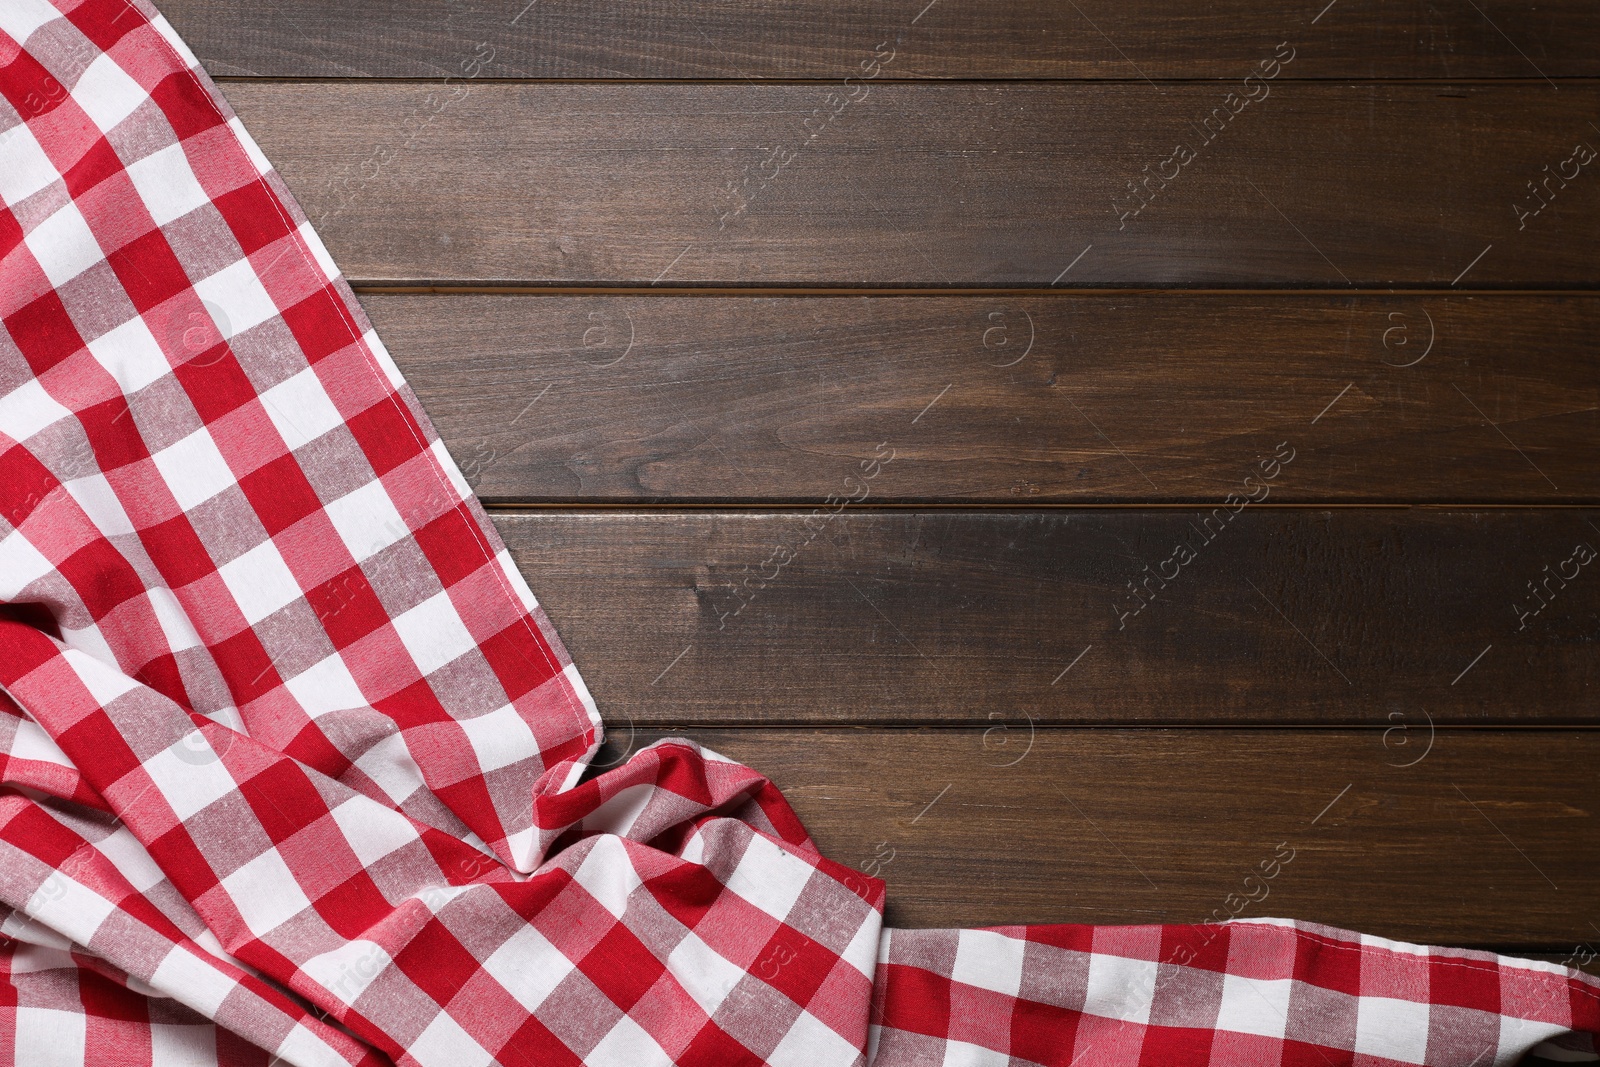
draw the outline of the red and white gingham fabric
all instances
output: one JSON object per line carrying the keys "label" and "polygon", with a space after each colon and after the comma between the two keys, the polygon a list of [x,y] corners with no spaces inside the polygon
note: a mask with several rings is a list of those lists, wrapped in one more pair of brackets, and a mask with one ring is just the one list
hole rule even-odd
{"label": "red and white gingham fabric", "polygon": [[0,1063],[59,1064],[747,1065],[1437,1064],[1512,1064],[1535,1045],[1555,1060],[1594,1060],[1600,984],[1565,968],[1471,952],[1418,948],[1275,919],[1201,926],[883,930],[883,884],[820,857],[780,793],[758,774],[684,741],[665,741],[586,781],[601,723],[582,681],[471,493],[298,207],[172,29],[143,0],[0,0],[0,796]]}

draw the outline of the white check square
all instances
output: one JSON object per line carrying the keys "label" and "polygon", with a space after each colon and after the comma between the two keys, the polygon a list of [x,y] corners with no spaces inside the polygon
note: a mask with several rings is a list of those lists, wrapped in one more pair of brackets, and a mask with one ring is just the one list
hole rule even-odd
{"label": "white check square", "polygon": [[1099,1017],[1137,1023],[1141,1025],[1148,1024],[1158,969],[1156,962],[1111,955],[1097,952],[1091,954],[1087,980],[1084,1011]]}
{"label": "white check square", "polygon": [[0,399],[0,431],[19,443],[25,442],[44,429],[69,416],[71,412],[48,394],[38,379],[31,379]]}
{"label": "white check square", "polygon": [[401,733],[396,732],[371,745],[355,761],[355,766],[373,780],[396,805],[402,804],[424,785],[421,772],[410,752]]}
{"label": "white check square", "polygon": [[627,1015],[622,1015],[584,1060],[586,1067],[672,1067],[675,1062],[644,1028]]}
{"label": "white check square", "polygon": [[132,394],[168,374],[171,368],[159,344],[142,318],[136,317],[88,343],[89,351],[121,387],[124,394]]}
{"label": "white check square", "polygon": [[[27,125],[18,125],[0,134],[0,146],[4,147],[5,165],[0,167],[0,200],[9,206],[14,206],[58,180],[60,176]],[[1,11],[8,5],[0,5]]]}
{"label": "white check square", "polygon": [[575,880],[612,915],[621,919],[626,911],[631,895],[643,884],[618,837],[606,835],[593,838],[594,844],[574,875]]}
{"label": "white check square", "polygon": [[109,537],[134,533],[133,526],[114,490],[103,474],[93,474],[65,482],[62,486],[89,518],[102,535]]}
{"label": "white check square", "polygon": [[181,945],[173,947],[161,961],[150,980],[152,986],[163,993],[209,1016],[214,1016],[227,996],[236,987],[234,979]]}
{"label": "white check square", "polygon": [[300,965],[300,970],[345,1004],[353,1004],[377,976],[391,965],[392,959],[382,947],[373,941],[358,938],[344,943],[329,951],[310,958]]}
{"label": "white check square", "polygon": [[221,760],[217,758],[200,732],[195,729],[177,742],[144,762],[143,768],[150,777],[156,789],[179,820],[187,820],[213,803],[234,792],[238,786]]}
{"label": "white check square", "polygon": [[424,677],[476,647],[476,642],[462,621],[447,591],[441,591],[395,618],[393,626]]}
{"label": "white check square", "polygon": [[15,726],[15,732],[9,743],[9,757],[14,759],[49,763],[66,768],[75,768],[71,761],[48,734],[31,719],[18,719]]}
{"label": "white check square", "polygon": [[87,1012],[20,1006],[8,1010],[14,1031],[13,1062],[19,1064],[72,1064],[87,1063],[86,1054]]}
{"label": "white check square", "polygon": [[406,1050],[410,1058],[423,1067],[494,1067],[494,1057],[473,1039],[446,1011],[442,1010]]}
{"label": "white check square", "polygon": [[155,454],[151,457],[179,506],[186,511],[192,510],[236,483],[236,478],[207,430],[203,427]]}
{"label": "white check square", "polygon": [[95,843],[95,848],[113,864],[121,875],[137,890],[142,893],[166,881],[166,875],[150,856],[144,846],[123,826]]}
{"label": "white check square", "polygon": [[814,868],[761,836],[752,836],[741,859],[727,882],[730,891],[775,919],[784,920],[814,874]]}
{"label": "white check square", "polygon": [[21,531],[15,530],[0,540],[0,601],[13,601],[32,583],[54,572],[54,565],[26,537]]}
{"label": "white check square", "polygon": [[654,782],[642,782],[621,789],[584,816],[581,824],[585,832],[612,833],[626,837],[637,820],[645,812],[651,801],[658,798],[659,786]]}
{"label": "white check square", "polygon": [[691,931],[679,943],[668,956],[667,965],[673,977],[695,1001],[708,1017],[714,1016],[720,1006],[745,975],[745,970],[723,957]]}
{"label": "white check square", "polygon": [[808,1012],[802,1011],[768,1058],[769,1067],[815,1067],[819,1064],[842,1064],[855,1062],[859,1055],[851,1044],[824,1023]]}
{"label": "white check square", "polygon": [[67,202],[25,236],[25,242],[53,286],[60,287],[105,258],[84,217],[75,204]]}
{"label": "white check square", "polygon": [[202,641],[185,611],[172,592],[164,587],[152,587],[148,593],[149,601],[171,652],[177,652],[203,645]]}
{"label": "white check square", "polygon": [[261,394],[262,403],[269,417],[291,451],[322,436],[331,430],[344,424],[344,419],[329,397],[313,368],[308,368]]}
{"label": "white check square", "polygon": [[153,1023],[149,1026],[150,1042],[149,1067],[188,1067],[215,1062],[217,1038],[215,1028],[197,1023]]}
{"label": "white check square", "polygon": [[422,840],[407,817],[365,796],[357,795],[335,807],[330,814],[352,850],[364,867],[369,867],[392,852]]}
{"label": "white check square", "polygon": [[1218,1030],[1282,1039],[1287,1032],[1289,1006],[1293,983],[1292,979],[1258,980],[1227,973],[1223,981],[1222,997],[1216,1024]]}
{"label": "white check square", "polygon": [[356,562],[362,562],[407,535],[409,529],[380,481],[375,479],[325,506],[325,512]]}
{"label": "white check square", "polygon": [[535,1011],[575,967],[572,962],[536,929],[530,925],[523,925],[483,963],[483,969],[529,1012]]}
{"label": "white check square", "polygon": [[1354,1052],[1358,1055],[1371,1055],[1413,1064],[1423,1064],[1426,1060],[1429,1025],[1429,1005],[1394,998],[1362,996],[1356,999],[1357,1014]]}
{"label": "white check square", "polygon": [[367,707],[367,701],[342,658],[336,652],[285,682],[285,686],[307,713],[314,719],[330,712]]}
{"label": "white check square", "polygon": [[85,620],[85,626],[75,629],[67,625],[61,625],[62,640],[68,647],[104,664],[116,664],[117,657],[101,629],[91,621]]}
{"label": "white check square", "polygon": [[34,31],[50,22],[64,16],[45,0],[9,0],[0,6],[0,30],[20,44],[25,44]]}
{"label": "white check square", "polygon": [[478,763],[483,773],[493,771],[536,756],[538,749],[537,741],[532,731],[513,706],[508,704],[487,714],[468,719],[457,720],[472,746]]}
{"label": "white check square", "polygon": [[209,197],[196,179],[182,144],[173,144],[149,155],[126,167],[127,173],[156,224],[162,226],[187,214],[209,202]]}
{"label": "white check square", "polygon": [[951,977],[956,981],[1013,997],[1017,996],[1021,986],[1026,941],[986,931],[964,929],[958,933],[958,947]]}
{"label": "white check square", "polygon": [[127,693],[140,688],[140,683],[124,674],[120,669],[94,657],[77,648],[67,648],[62,653],[62,659],[69,665],[95,701],[103,707]]}
{"label": "white check square", "polygon": [[113,903],[58,870],[51,874],[27,902],[26,911],[29,917],[42,923],[80,945],[89,945],[105,918],[117,909]]}
{"label": "white check square", "polygon": [[278,309],[261,283],[249,261],[242,259],[194,284],[193,289],[203,300],[221,309],[225,314],[214,324],[226,341],[279,314]]}
{"label": "white check square", "polygon": [[110,132],[149,98],[135,80],[123,70],[109,54],[101,54],[85,69],[72,90],[73,100],[83,109],[102,132]]}
{"label": "white check square", "polygon": [[221,884],[248,927],[256,937],[264,936],[311,906],[294,875],[275,849],[270,849],[224,878]]}
{"label": "white check square", "polygon": [[236,601],[247,622],[252,626],[271,615],[302,595],[299,585],[273,542],[268,540],[218,568],[218,573]]}
{"label": "white check square", "polygon": [[951,1039],[945,1042],[944,1056],[939,1067],[1008,1067],[1013,1061],[1009,1055],[973,1043]]}
{"label": "white check square", "polygon": [[1499,1028],[1496,1058],[1491,1062],[1498,1064],[1525,1062],[1522,1058],[1530,1049],[1533,1055],[1549,1054],[1550,1049],[1541,1050],[1534,1047],[1560,1035],[1568,1029],[1558,1023],[1536,1022],[1502,1014],[1499,1019]]}
{"label": "white check square", "polygon": [[164,16],[158,13],[151,20],[151,25],[174,50],[185,68],[191,70],[200,66],[200,62],[184,41],[180,37]]}

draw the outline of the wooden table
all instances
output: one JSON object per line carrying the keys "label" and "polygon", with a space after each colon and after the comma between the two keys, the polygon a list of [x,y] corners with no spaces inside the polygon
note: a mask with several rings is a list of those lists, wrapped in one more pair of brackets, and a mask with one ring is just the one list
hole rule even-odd
{"label": "wooden table", "polygon": [[[1280,914],[1411,940],[1583,960],[1600,941],[1599,511],[1596,241],[1600,219],[1600,10],[1591,2],[1022,0],[1001,6],[958,0],[643,3],[638,0],[167,1],[164,5],[312,217],[571,648],[613,730],[606,760],[679,731],[771,774],[831,855],[889,879],[893,923],[1144,922]],[[1288,855],[1275,879],[1246,881],[1264,860]]]}

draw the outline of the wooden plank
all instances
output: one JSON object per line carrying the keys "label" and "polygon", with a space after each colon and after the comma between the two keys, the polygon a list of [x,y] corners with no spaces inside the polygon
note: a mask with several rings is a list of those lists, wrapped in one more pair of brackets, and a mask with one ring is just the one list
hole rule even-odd
{"label": "wooden plank", "polygon": [[[861,85],[856,102],[823,85],[668,85],[240,83],[225,91],[317,224],[340,266],[356,281],[589,285],[1062,286],[1593,287],[1592,233],[1600,211],[1592,116],[1600,113],[1600,86],[1582,83],[1555,92],[1546,83],[1337,84],[1278,81],[1255,89],[1266,97],[1229,119],[1231,84]],[[1549,169],[1573,176],[1550,178],[1547,207],[1528,187]]]}
{"label": "wooden plank", "polygon": [[[890,922],[913,927],[1058,922],[1097,923],[1194,922],[1241,916],[1287,916],[1410,941],[1570,952],[1597,937],[1589,925],[1600,884],[1597,763],[1600,731],[1442,731],[1428,756],[1411,767],[1394,767],[1379,730],[1037,730],[1006,731],[694,730],[693,740],[764,772],[783,789],[825,855],[888,880]],[[615,729],[605,763],[629,748],[628,731]],[[1245,881],[1276,855],[1281,859],[1276,877]],[[641,731],[632,747],[654,739]]]}
{"label": "wooden plank", "polygon": [[496,523],[609,717],[638,725],[866,723],[1352,724],[1400,727],[1388,737],[1397,763],[1426,748],[1431,723],[1593,723],[1600,585],[1596,563],[1581,563],[1600,543],[1594,511],[1523,509],[1498,511],[1254,508],[1216,510],[849,511],[838,512],[497,512]]}
{"label": "wooden plank", "polygon": [[1600,498],[1600,471],[1591,460],[1600,435],[1592,350],[1600,329],[1600,301],[1592,297],[1164,294],[1031,297],[771,298],[368,294],[362,302],[481,497],[496,503],[816,503],[888,439],[896,457],[870,488],[871,503],[1097,503],[1218,501],[1284,439],[1299,451],[1294,467],[1269,488],[1274,502],[1592,503]]}
{"label": "wooden plank", "polygon": [[493,58],[481,76],[504,78],[839,78],[857,73],[860,60],[884,40],[897,52],[891,70],[903,78],[1237,78],[1286,38],[1304,46],[1297,75],[1318,78],[1592,77],[1600,73],[1600,59],[1592,47],[1600,22],[1586,0],[1496,4],[1486,11],[1410,0],[1378,7],[1264,0],[1221,0],[1201,6],[1151,1],[1071,5],[1029,0],[1000,5],[821,0],[755,5],[724,1],[675,4],[670,19],[644,0],[573,0],[542,4],[480,0],[387,0],[340,6],[315,0],[283,0],[268,7],[231,0],[168,0],[161,7],[216,75],[438,77],[458,71],[461,60],[485,46]]}

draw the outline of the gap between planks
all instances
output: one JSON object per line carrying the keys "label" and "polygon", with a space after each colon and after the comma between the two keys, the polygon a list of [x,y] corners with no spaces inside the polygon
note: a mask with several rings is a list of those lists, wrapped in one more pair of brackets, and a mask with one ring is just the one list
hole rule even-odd
{"label": "gap between planks", "polygon": [[1600,297],[1600,281],[1581,287],[1519,289],[1515,288],[1411,286],[1370,287],[1198,287],[1172,286],[1074,287],[1042,284],[1038,287],[936,287],[758,286],[634,285],[585,285],[420,281],[403,283],[346,278],[357,295],[494,295],[646,297],[669,298],[721,297],[771,298],[778,297],[850,298],[875,297],[972,298],[1103,297],[1177,295],[1186,296],[1273,297],[1457,297],[1479,295],[1523,297]]}
{"label": "gap between planks", "polygon": [[[787,78],[756,76],[681,78],[650,78],[638,77],[604,78],[497,77],[481,75],[471,80],[476,84],[516,86],[645,86],[681,85],[714,87],[736,85],[838,87],[840,77]],[[1448,78],[1362,77],[1291,77],[1279,75],[1275,83],[1363,85],[1397,85],[1445,88],[1480,85],[1503,86],[1523,84],[1544,85],[1553,82],[1578,86],[1600,84],[1600,76],[1557,75],[1552,78],[1524,76]],[[896,78],[880,76],[872,79],[874,85],[1048,86],[1059,85],[1140,85],[1153,83],[1140,78],[1044,77],[1037,78],[955,77]],[[322,84],[372,86],[393,85],[441,85],[463,80],[458,77],[346,76],[240,75],[213,74],[211,79],[219,84]],[[1230,76],[1155,79],[1153,84],[1175,86],[1232,84],[1239,79]]]}
{"label": "gap between planks", "polygon": [[[480,500],[481,507],[507,517],[535,517],[553,512],[590,512],[598,514],[652,514],[666,511],[703,514],[731,512],[748,513],[797,514],[815,509],[822,501],[786,502],[737,501],[726,503],[639,502],[623,504],[584,502],[531,503],[514,501]],[[851,505],[851,513],[923,511],[1033,514],[1045,510],[1095,511],[1100,510],[1203,510],[1221,505],[1215,498],[1195,499],[1191,501],[1098,503],[1094,502],[1044,502],[1026,505],[961,502],[900,502]],[[1251,504],[1252,510],[1313,511],[1338,510],[1425,510],[1485,512],[1538,510],[1594,510],[1600,503],[1570,502],[1548,503],[1429,503],[1385,502],[1371,503],[1342,501],[1338,502],[1284,502]]]}

